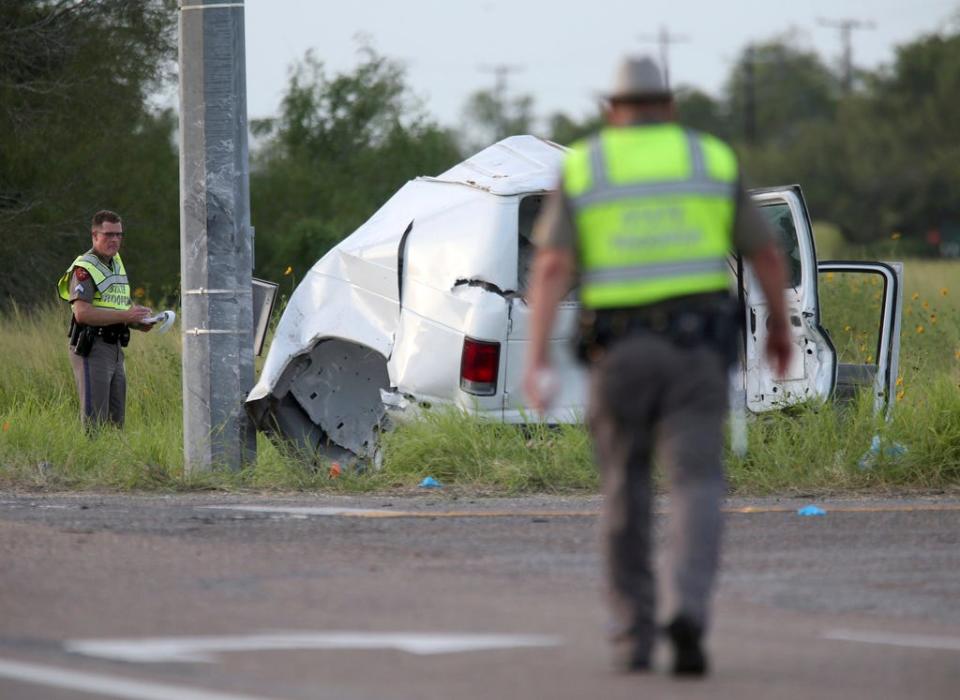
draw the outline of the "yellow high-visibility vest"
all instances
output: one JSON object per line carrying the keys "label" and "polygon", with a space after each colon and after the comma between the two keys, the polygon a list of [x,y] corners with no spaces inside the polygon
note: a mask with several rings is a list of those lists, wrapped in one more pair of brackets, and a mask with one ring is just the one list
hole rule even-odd
{"label": "yellow high-visibility vest", "polygon": [[726,258],[732,246],[738,166],[733,150],[717,138],[670,124],[604,128],[596,137],[575,144],[563,163],[564,189],[573,204],[582,274],[581,299],[584,307],[598,309],[645,305],[673,297],[725,290],[730,284]]}
{"label": "yellow high-visibility vest", "polygon": [[96,307],[123,310],[131,307],[130,289],[124,266],[119,254],[115,255],[113,259],[113,269],[104,264],[97,256],[91,253],[87,253],[76,258],[58,282],[58,292],[61,299],[68,301],[70,294],[69,284],[72,272],[75,267],[81,267],[89,273],[95,286],[95,290],[92,305]]}

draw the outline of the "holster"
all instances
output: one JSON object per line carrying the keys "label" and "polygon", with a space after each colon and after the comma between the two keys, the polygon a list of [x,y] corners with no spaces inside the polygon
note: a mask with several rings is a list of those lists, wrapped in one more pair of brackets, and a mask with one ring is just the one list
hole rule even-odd
{"label": "holster", "polygon": [[719,352],[728,367],[737,361],[743,316],[742,307],[736,298],[723,294],[674,299],[648,306],[622,309],[582,310],[579,318],[578,333],[575,342],[575,355],[583,363],[596,361],[609,347],[622,340],[644,334],[660,335],[679,347],[688,348],[706,344]]}
{"label": "holster", "polygon": [[83,357],[89,356],[96,336],[95,327],[80,324],[73,320],[71,324],[71,335],[70,344],[73,352],[77,355]]}

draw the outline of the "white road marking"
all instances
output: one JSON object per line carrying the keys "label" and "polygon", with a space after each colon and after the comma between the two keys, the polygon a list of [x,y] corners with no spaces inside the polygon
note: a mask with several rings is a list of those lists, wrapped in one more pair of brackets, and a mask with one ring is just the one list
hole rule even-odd
{"label": "white road marking", "polygon": [[469,635],[421,633],[317,632],[276,632],[250,635],[116,639],[92,639],[68,641],[64,644],[67,651],[84,655],[140,663],[183,662],[215,662],[217,653],[235,651],[295,650],[316,649],[347,650],[394,649],[418,655],[425,655],[501,649],[559,646],[560,638],[538,635]]}
{"label": "white road marking", "polygon": [[129,700],[169,700],[173,698],[180,700],[267,700],[266,698],[203,690],[182,686],[132,680],[120,677],[0,659],[0,677],[25,683],[55,687],[86,693],[99,697],[123,698]]}
{"label": "white road marking", "polygon": [[205,509],[230,510],[259,513],[272,513],[307,516],[309,515],[326,516],[353,515],[394,515],[406,513],[402,511],[343,507],[317,507],[295,506],[270,506],[248,505],[222,505],[218,506],[200,506]]}
{"label": "white road marking", "polygon": [[841,629],[827,631],[821,636],[826,640],[849,641],[914,648],[935,649],[954,651],[960,651],[960,638],[955,637],[894,633],[879,631],[861,631]]}

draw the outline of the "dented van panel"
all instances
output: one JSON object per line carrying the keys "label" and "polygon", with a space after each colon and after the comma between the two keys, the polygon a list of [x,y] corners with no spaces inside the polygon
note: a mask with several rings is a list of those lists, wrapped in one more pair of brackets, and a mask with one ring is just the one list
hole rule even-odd
{"label": "dented van panel", "polygon": [[[551,412],[540,418],[526,407],[521,385],[529,338],[530,310],[524,294],[533,251],[532,226],[544,198],[555,186],[564,148],[533,136],[515,136],[499,142],[436,177],[421,177],[407,183],[359,228],[319,260],[295,290],[279,322],[259,380],[245,403],[256,427],[313,451],[377,459],[378,432],[431,406],[450,405],[486,418],[513,423],[541,420],[560,424],[583,420],[587,397],[587,375],[571,351],[579,310],[575,291],[558,307],[549,347],[559,387]],[[764,356],[768,307],[754,276],[745,262],[731,258],[731,287],[744,301],[743,363],[732,375],[731,397],[743,409],[758,413],[831,396],[839,380],[836,353],[820,318],[816,255],[811,226],[799,186],[754,191],[752,196],[779,236],[791,273],[784,293],[795,351],[785,377],[775,377]],[[891,266],[866,271],[884,275],[891,293],[884,305],[883,366],[878,368],[844,367],[840,379],[851,387],[871,382],[881,404],[898,354],[899,302]]]}

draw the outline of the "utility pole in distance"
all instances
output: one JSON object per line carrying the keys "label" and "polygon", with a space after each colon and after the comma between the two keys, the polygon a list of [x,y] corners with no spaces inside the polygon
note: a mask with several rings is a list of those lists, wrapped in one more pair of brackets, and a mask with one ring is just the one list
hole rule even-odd
{"label": "utility pole in distance", "polygon": [[744,136],[747,144],[754,144],[757,138],[756,119],[756,58],[754,46],[749,44],[745,51],[744,62]]}
{"label": "utility pole in distance", "polygon": [[238,470],[244,461],[255,456],[255,434],[246,417],[242,403],[253,384],[252,241],[250,222],[245,63],[244,7],[242,0],[180,0],[179,43],[180,99],[181,288],[183,340],[183,401],[185,466],[188,471],[203,471],[220,464]]}
{"label": "utility pole in distance", "polygon": [[863,21],[849,18],[837,20],[818,18],[817,22],[822,26],[839,29],[840,33],[842,46],[843,86],[844,94],[848,95],[852,92],[853,80],[853,63],[851,34],[853,29],[875,29],[875,24],[870,21]]}
{"label": "utility pole in distance", "polygon": [[494,126],[495,131],[494,135],[497,140],[507,137],[512,130],[510,126],[512,117],[511,111],[507,101],[508,76],[512,73],[523,71],[523,66],[501,63],[492,65],[479,65],[479,70],[494,74],[495,80],[492,95],[497,112],[494,116],[495,121]]}
{"label": "utility pole in distance", "polygon": [[654,42],[659,45],[660,61],[664,74],[664,81],[668,89],[671,88],[669,62],[669,48],[670,44],[681,43],[689,41],[688,37],[669,33],[669,29],[665,26],[662,26],[657,34],[643,34],[637,38],[642,42]]}
{"label": "utility pole in distance", "polygon": [[484,72],[494,73],[495,78],[493,95],[502,105],[506,97],[508,81],[508,76],[512,73],[516,73],[524,70],[521,65],[502,64],[482,65],[478,68]]}

